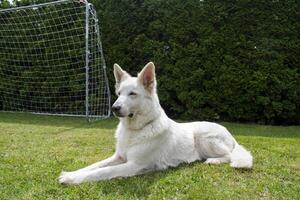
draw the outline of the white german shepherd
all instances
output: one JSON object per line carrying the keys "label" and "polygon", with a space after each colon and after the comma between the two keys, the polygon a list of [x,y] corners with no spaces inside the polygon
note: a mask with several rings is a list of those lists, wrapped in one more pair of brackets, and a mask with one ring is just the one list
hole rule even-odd
{"label": "white german shepherd", "polygon": [[120,121],[116,131],[116,152],[109,158],[73,172],[62,172],[59,178],[59,182],[63,184],[78,184],[84,182],[107,180],[118,177],[125,177],[132,176],[155,170],[163,170],[169,167],[174,167],[182,163],[189,163],[198,160],[206,160],[205,164],[217,164],[230,162],[230,166],[236,168],[252,168],[252,155],[240,145],[236,141],[226,128],[216,123],[206,122],[178,123],[168,118],[163,109],[161,108],[156,90],[155,65],[150,61],[137,76],[139,77],[132,77],[117,64],[114,65],[114,74],[116,81],[115,89],[118,98],[111,108]]}

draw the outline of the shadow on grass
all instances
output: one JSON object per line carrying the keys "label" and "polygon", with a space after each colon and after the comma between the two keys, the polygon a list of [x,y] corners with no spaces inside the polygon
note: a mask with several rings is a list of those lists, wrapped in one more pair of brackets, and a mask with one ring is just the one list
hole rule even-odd
{"label": "shadow on grass", "polygon": [[[160,185],[164,185],[166,180],[171,185],[170,180],[177,176],[178,172],[180,173],[183,170],[192,168],[196,165],[202,165],[208,168],[212,167],[205,164],[201,161],[197,161],[192,163],[186,164],[188,163],[181,164],[177,167],[172,168],[162,171],[156,171],[137,176],[125,178],[115,179],[109,181],[105,181],[100,183],[96,183],[101,189],[103,194],[107,195],[114,194],[118,194],[126,196],[127,194],[130,198],[139,199],[148,199],[150,194],[153,194],[153,190],[157,191],[159,186]],[[236,171],[236,173],[247,174],[252,174],[254,170],[248,169],[233,169],[232,167],[232,171]],[[212,165],[216,168],[224,167],[223,165]],[[175,184],[171,186],[176,188],[178,186]],[[190,176],[194,176],[191,173]],[[164,188],[161,189],[164,190]]]}
{"label": "shadow on grass", "polygon": [[117,194],[121,196],[128,196],[131,198],[139,199],[144,198],[150,195],[151,191],[152,185],[167,175],[168,174],[160,172],[158,173],[154,173],[133,177],[117,179],[109,181],[102,182],[101,185],[102,192],[104,195]]}
{"label": "shadow on grass", "polygon": [[229,123],[221,123],[235,136],[248,136],[246,137],[253,136],[267,137],[274,138],[300,138],[300,126],[279,126],[261,125],[249,124]]}
{"label": "shadow on grass", "polygon": [[[118,123],[118,119],[112,117],[107,119],[95,121],[89,123],[83,118],[70,117],[52,116],[38,115],[27,113],[16,113],[0,112],[0,123],[11,123],[44,126],[66,127],[73,128],[92,128],[111,129],[115,129]],[[249,124],[227,123],[222,123],[233,135],[242,136],[256,136],[278,138],[300,138],[300,126],[272,126]]]}
{"label": "shadow on grass", "polygon": [[197,164],[201,164],[201,162],[198,162],[200,161],[188,164],[181,164],[177,167],[168,169],[163,171],[155,171],[140,175],[135,176],[133,177],[114,179],[109,181],[105,181],[98,184],[101,184],[102,193],[106,195],[113,194],[118,194],[123,196],[129,196],[130,198],[139,199],[144,199],[148,197],[153,191],[151,190],[157,190],[157,188],[154,188],[156,184],[164,179],[168,176],[171,175],[177,171],[184,169],[182,168],[191,167]]}
{"label": "shadow on grass", "polygon": [[18,113],[0,112],[0,123],[8,123],[23,124],[28,125],[49,126],[61,127],[78,128],[93,128],[112,129],[116,128],[118,121],[118,120],[114,118],[110,118],[102,120],[93,121],[89,123],[84,117],[73,117],[53,116],[39,115],[28,113]]}
{"label": "shadow on grass", "polygon": [[87,191],[87,187],[90,190],[94,191],[96,190],[101,191],[96,197],[92,197],[91,200],[100,196],[103,198],[104,194],[106,198],[110,199],[113,197],[115,200],[117,196],[127,199],[144,199],[148,197],[153,191],[152,190],[155,184],[169,175],[173,171],[177,169],[174,169],[170,169],[163,171],[157,171],[131,177],[117,178],[110,180],[95,182],[88,183],[84,183],[81,185],[59,185],[59,187],[63,187],[65,191],[66,190],[73,190],[75,189],[76,193],[86,193],[90,196]]}

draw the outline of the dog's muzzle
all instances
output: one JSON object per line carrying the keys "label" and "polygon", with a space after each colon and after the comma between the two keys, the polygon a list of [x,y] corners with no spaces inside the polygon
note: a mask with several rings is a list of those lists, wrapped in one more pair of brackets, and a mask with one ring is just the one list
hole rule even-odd
{"label": "dog's muzzle", "polygon": [[[125,117],[125,115],[121,113],[121,106],[115,106],[113,105],[111,109],[114,115],[118,117]],[[131,113],[127,116],[130,118],[132,118],[134,115],[135,114]]]}
{"label": "dog's muzzle", "polygon": [[115,116],[120,117],[125,117],[121,114],[120,110],[121,112],[121,106],[117,106],[113,105],[111,109]]}
{"label": "dog's muzzle", "polygon": [[112,106],[112,108],[111,108],[114,113],[119,113],[121,109],[121,106]]}

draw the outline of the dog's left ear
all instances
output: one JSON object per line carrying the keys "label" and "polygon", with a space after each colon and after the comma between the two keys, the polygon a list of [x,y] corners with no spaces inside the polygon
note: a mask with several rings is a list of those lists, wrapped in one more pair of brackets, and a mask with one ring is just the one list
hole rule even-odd
{"label": "dog's left ear", "polygon": [[156,86],[155,66],[153,62],[149,62],[149,63],[145,65],[145,66],[142,70],[138,75],[138,80],[142,83],[146,90],[150,91],[151,93]]}

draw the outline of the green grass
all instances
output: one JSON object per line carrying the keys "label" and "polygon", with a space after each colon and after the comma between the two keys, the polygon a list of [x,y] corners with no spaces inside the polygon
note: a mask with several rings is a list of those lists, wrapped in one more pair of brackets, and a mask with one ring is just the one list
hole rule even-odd
{"label": "green grass", "polygon": [[254,157],[254,170],[238,170],[230,168],[228,164],[217,166],[209,166],[199,162],[189,164],[183,164],[176,168],[172,168],[165,171],[152,173],[129,178],[122,178],[109,181],[93,183],[87,183],[77,186],[63,186],[58,184],[57,179],[62,169],[67,170],[74,170],[110,156],[114,151],[114,133],[117,122],[115,118],[88,124],[82,119],[41,116],[26,114],[0,113],[0,199],[116,199],[290,199],[300,199],[300,126],[280,127],[243,124],[223,123],[233,134],[241,144],[251,151]]}

